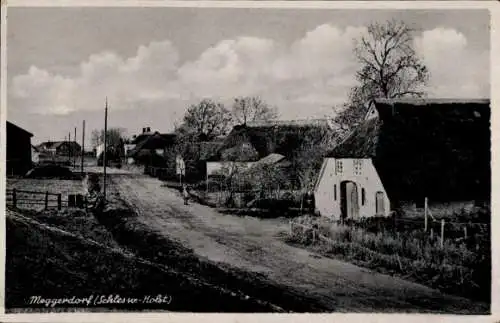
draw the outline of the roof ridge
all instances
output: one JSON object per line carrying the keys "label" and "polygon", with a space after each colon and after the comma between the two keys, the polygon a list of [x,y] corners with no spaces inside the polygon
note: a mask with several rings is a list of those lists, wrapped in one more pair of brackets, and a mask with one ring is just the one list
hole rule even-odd
{"label": "roof ridge", "polygon": [[391,98],[378,98],[373,100],[375,103],[386,104],[410,104],[417,105],[424,104],[422,105],[437,104],[466,104],[477,103],[479,104],[490,103],[490,98]]}
{"label": "roof ridge", "polygon": [[279,120],[281,119],[273,120],[262,120],[252,121],[246,122],[246,126],[270,125],[302,125],[313,124],[317,123],[324,122],[328,123],[329,118],[324,117],[326,118],[311,118],[297,119],[293,119]]}

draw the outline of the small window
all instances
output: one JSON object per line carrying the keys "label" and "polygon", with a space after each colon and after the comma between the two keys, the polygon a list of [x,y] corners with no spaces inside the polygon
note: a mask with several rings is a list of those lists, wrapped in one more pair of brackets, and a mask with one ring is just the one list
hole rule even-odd
{"label": "small window", "polygon": [[336,174],[342,174],[343,170],[343,166],[342,161],[337,160],[336,163]]}
{"label": "small window", "polygon": [[334,199],[336,202],[337,198],[337,186],[338,185],[334,184]]}
{"label": "small window", "polygon": [[361,201],[362,199],[361,203],[362,201],[362,205],[365,205],[365,201],[366,197],[365,190],[363,187],[361,191],[362,196]]}
{"label": "small window", "polygon": [[353,159],[353,164],[354,174],[357,175],[362,175],[363,160],[361,160],[355,159],[354,161]]}

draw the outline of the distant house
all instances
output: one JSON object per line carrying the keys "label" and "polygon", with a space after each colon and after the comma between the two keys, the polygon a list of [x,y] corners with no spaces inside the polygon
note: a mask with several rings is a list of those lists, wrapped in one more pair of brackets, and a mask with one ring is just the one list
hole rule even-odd
{"label": "distant house", "polygon": [[225,139],[216,152],[209,161],[210,165],[217,162],[221,164],[232,162],[247,163],[248,168],[256,162],[267,158],[271,160],[277,156],[281,156],[289,162],[293,162],[297,152],[313,136],[333,131],[330,122],[326,119],[314,119],[310,120],[279,120],[250,122],[244,125],[235,126]]}
{"label": "distant house", "polygon": [[255,162],[250,162],[216,161],[206,161],[206,172],[207,178],[214,176],[225,176],[233,174],[235,171],[239,170],[243,171],[244,170],[248,170]]}
{"label": "distant house", "polygon": [[6,171],[7,175],[23,175],[32,168],[32,150],[31,139],[33,134],[8,121],[7,120],[6,135]]}
{"label": "distant house", "polygon": [[325,157],[315,189],[316,207],[322,215],[338,219],[343,218],[359,219],[361,217],[388,216],[391,210],[398,210],[405,213],[418,211],[424,204],[425,198],[428,198],[430,208],[434,213],[447,212],[472,206],[478,201],[489,202],[490,196],[490,100],[422,100],[381,100],[373,102],[364,122],[359,126]]}
{"label": "distant house", "polygon": [[38,149],[38,148],[33,145],[31,145],[31,152],[32,160],[33,164],[38,164],[40,161],[40,153]]}
{"label": "distant house", "polygon": [[131,143],[127,145],[127,153],[126,155],[130,163],[134,162],[135,163],[154,166],[165,166],[166,160],[165,155],[168,149],[172,148],[175,145],[176,135],[169,133],[162,134],[158,132],[151,132],[149,128],[143,128],[143,132],[134,138]]}
{"label": "distant house", "polygon": [[81,155],[81,146],[77,142],[73,141],[48,141],[42,143],[36,147],[39,151],[39,152],[50,155],[66,156],[71,155]]}
{"label": "distant house", "polygon": [[307,139],[305,135],[315,130],[326,131],[332,131],[329,122],[325,119],[316,119],[312,120],[290,120],[292,121],[279,120],[255,122],[250,122],[244,125],[235,126],[225,139],[215,156],[211,160],[228,161],[253,162],[261,159],[271,154],[279,154],[289,159],[293,158],[295,152]]}

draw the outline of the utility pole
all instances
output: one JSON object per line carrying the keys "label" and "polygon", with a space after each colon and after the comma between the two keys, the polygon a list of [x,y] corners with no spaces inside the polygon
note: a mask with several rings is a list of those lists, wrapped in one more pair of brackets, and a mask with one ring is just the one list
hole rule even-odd
{"label": "utility pole", "polygon": [[84,170],[84,159],[85,151],[84,147],[85,137],[85,120],[83,120],[82,129],[82,139],[81,156],[81,172],[83,176]]}
{"label": "utility pole", "polygon": [[68,164],[71,165],[71,147],[70,149],[71,141],[71,132],[69,132],[68,135],[68,142],[67,146],[68,152],[67,150],[68,156]]}
{"label": "utility pole", "polygon": [[104,174],[103,172],[104,181],[103,188],[104,202],[106,202],[106,165],[107,161],[106,157],[107,153],[107,121],[108,107],[108,103],[107,98],[106,96],[105,107],[105,111],[104,130],[104,143],[103,160]]}
{"label": "utility pole", "polygon": [[77,127],[75,127],[74,130],[74,145],[72,145],[72,149],[73,152],[74,150],[73,159],[73,168],[76,168],[76,157],[77,153],[76,149],[73,149],[75,146],[76,148],[76,141],[77,131]]}

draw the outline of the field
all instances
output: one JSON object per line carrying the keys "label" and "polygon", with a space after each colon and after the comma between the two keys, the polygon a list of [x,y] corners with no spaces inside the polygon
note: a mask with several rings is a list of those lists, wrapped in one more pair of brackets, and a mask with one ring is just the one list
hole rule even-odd
{"label": "field", "polygon": [[[438,289],[444,292],[462,296],[485,302],[490,302],[491,263],[489,226],[485,223],[470,223],[466,237],[463,230],[464,215],[457,215],[453,220],[462,222],[452,222],[453,219],[447,219],[448,224],[443,231],[445,239],[441,242],[439,227],[433,222],[429,224],[429,230],[425,233],[420,221],[401,221],[395,225],[392,219],[371,221],[361,224],[340,225],[323,218],[303,217],[296,220],[297,225],[293,226],[287,239],[289,243],[305,246],[326,256],[339,258],[373,270],[398,276]],[[470,219],[490,219],[487,215],[470,214]],[[432,226],[433,234],[429,232]]]}

